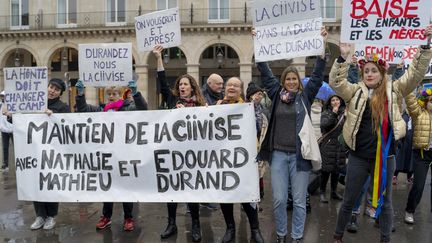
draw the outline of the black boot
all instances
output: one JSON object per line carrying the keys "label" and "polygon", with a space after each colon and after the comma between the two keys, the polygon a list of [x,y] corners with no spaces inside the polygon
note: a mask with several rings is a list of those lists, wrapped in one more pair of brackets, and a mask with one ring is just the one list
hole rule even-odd
{"label": "black boot", "polygon": [[196,220],[192,220],[192,229],[191,234],[193,243],[194,242],[200,242],[202,238],[201,235],[200,223],[199,219],[194,219]]}
{"label": "black boot", "polygon": [[251,229],[251,239],[255,241],[257,243],[264,243],[264,240],[260,231],[258,227],[257,229]]}
{"label": "black boot", "polygon": [[168,224],[164,232],[162,232],[160,236],[161,236],[162,239],[165,239],[177,233],[177,227],[174,218],[169,218],[168,220]]}
{"label": "black boot", "polygon": [[339,201],[343,200],[343,197],[336,192],[337,191],[332,191],[331,194],[331,198]]}
{"label": "black boot", "polygon": [[230,242],[235,239],[235,225],[229,224],[231,225],[227,225],[227,228],[222,240],[222,243],[226,243]]}
{"label": "black boot", "polygon": [[351,217],[351,219],[347,226],[347,231],[351,233],[356,233],[358,230],[357,216],[356,214],[352,214]]}
{"label": "black boot", "polygon": [[277,235],[276,243],[286,243],[286,236],[281,236]]}

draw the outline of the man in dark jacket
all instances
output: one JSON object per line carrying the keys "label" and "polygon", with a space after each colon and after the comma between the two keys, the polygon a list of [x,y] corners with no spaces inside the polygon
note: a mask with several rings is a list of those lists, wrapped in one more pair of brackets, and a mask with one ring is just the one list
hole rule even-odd
{"label": "man in dark jacket", "polygon": [[213,73],[208,77],[207,82],[202,89],[202,92],[207,104],[210,105],[215,105],[218,100],[222,100],[224,96],[223,91],[223,86],[224,82],[221,76],[217,74]]}

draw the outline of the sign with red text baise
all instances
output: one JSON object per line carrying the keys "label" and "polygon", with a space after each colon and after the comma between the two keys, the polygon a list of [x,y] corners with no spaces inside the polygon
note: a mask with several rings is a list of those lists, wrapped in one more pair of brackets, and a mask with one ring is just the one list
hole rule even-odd
{"label": "sign with red text baise", "polygon": [[427,43],[424,34],[424,29],[430,23],[431,15],[431,0],[389,0],[385,1],[379,0],[343,0],[343,8],[341,34],[341,42],[346,43],[360,43],[365,44],[370,43],[392,45],[414,45]]}

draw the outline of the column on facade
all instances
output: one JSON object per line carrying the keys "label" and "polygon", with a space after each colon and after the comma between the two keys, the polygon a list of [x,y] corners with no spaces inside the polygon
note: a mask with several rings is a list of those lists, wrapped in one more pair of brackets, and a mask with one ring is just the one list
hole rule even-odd
{"label": "column on facade", "polygon": [[305,77],[306,64],[306,57],[296,57],[298,58],[293,58],[293,61],[291,65],[296,67],[299,73],[300,77]]}
{"label": "column on facade", "polygon": [[0,92],[4,90],[4,75],[3,70],[0,70]]}
{"label": "column on facade", "polygon": [[146,100],[149,100],[148,95],[148,79],[149,81],[148,72],[148,65],[135,65],[135,72],[138,76],[138,77],[137,83],[138,89]]}
{"label": "column on facade", "polygon": [[203,85],[201,84],[200,83],[199,69],[200,65],[199,63],[197,64],[186,64],[187,70],[187,74],[191,75],[198,83],[199,85]]}
{"label": "column on facade", "polygon": [[240,71],[240,78],[244,83],[244,91],[245,93],[248,86],[248,85],[252,80],[252,69],[253,63],[239,63]]}

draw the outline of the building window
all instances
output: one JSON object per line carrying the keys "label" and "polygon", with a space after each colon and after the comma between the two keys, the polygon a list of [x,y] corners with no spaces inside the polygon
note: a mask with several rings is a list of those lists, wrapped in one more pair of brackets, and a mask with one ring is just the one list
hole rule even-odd
{"label": "building window", "polygon": [[157,0],[157,9],[159,10],[163,10],[171,8],[177,7],[177,0]]}
{"label": "building window", "polygon": [[336,0],[321,0],[322,15],[324,20],[327,21],[335,21],[336,19]]}
{"label": "building window", "polygon": [[77,4],[76,0],[58,0],[57,9],[57,23],[58,27],[72,27],[76,26],[77,22]]}
{"label": "building window", "polygon": [[107,25],[119,25],[126,24],[126,11],[125,0],[107,0]]}
{"label": "building window", "polygon": [[209,22],[212,23],[228,23],[229,21],[229,0],[209,0]]}
{"label": "building window", "polygon": [[29,1],[27,0],[11,0],[11,29],[25,29],[29,27]]}

